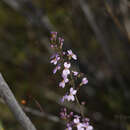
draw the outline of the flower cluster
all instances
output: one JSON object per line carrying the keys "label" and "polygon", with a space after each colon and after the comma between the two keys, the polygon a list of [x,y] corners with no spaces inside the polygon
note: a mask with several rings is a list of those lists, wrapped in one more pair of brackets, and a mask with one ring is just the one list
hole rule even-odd
{"label": "flower cluster", "polygon": [[62,96],[64,97],[60,100],[63,102],[65,101],[63,100],[74,101],[75,100],[74,95],[76,95],[77,91],[77,90],[72,89],[74,88],[70,88],[70,93],[65,95],[66,96]]}
{"label": "flower cluster", "polygon": [[[81,87],[82,86],[87,84],[88,82],[87,78],[84,74],[79,72],[75,70],[74,71],[71,64],[71,60],[77,60],[77,56],[73,53],[71,49],[65,51],[64,49],[63,51],[63,47],[64,39],[62,38],[57,36],[57,32],[51,32],[51,37],[50,41],[51,45],[50,45],[52,49],[54,49],[55,54],[50,58],[50,63],[54,65],[55,66],[53,72],[53,74],[56,74],[57,71],[59,71],[61,75],[61,80],[59,83],[59,87],[62,88],[68,87],[68,92],[62,97],[61,101],[64,102],[65,100],[71,102],[77,101],[77,103],[79,103],[78,99],[76,93],[77,95],[77,93]],[[73,127],[76,127],[77,129],[78,130],[93,130],[93,127],[89,125],[89,121],[87,120],[86,122],[86,118],[83,119],[79,116],[74,115],[72,112],[68,115],[66,111],[66,109],[63,109],[65,110],[61,113],[61,117],[64,119],[70,120],[69,121],[67,124],[67,130],[72,130]],[[75,82],[78,79],[79,82],[76,88]]]}
{"label": "flower cluster", "polygon": [[74,115],[73,111],[72,113],[71,111],[68,115],[67,110],[65,107],[64,110],[63,108],[60,114],[61,118],[68,121],[67,122],[66,130],[72,130],[72,128],[77,128],[77,130],[93,130],[93,128],[89,123],[89,119],[87,118],[82,118],[82,117],[78,115]]}

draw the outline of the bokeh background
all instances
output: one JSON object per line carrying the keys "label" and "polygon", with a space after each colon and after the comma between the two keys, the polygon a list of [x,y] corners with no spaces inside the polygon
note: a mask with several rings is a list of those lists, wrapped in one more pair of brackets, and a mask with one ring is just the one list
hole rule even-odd
{"label": "bokeh background", "polygon": [[[130,50],[130,15],[129,11],[130,7],[130,0],[97,0],[99,1],[91,0],[39,0],[0,0],[0,71],[8,83],[16,98],[37,128],[39,130],[62,130],[66,128],[63,123],[59,118],[60,108],[64,106],[58,102],[63,93],[62,90],[57,87],[59,80],[57,77],[52,74],[53,67],[49,62],[49,58],[52,54],[52,51],[49,46],[50,31],[57,31],[59,35],[64,37],[65,40],[64,45],[65,49],[70,48],[78,55],[78,60],[75,65],[75,67],[88,76],[89,84],[80,91],[79,101],[86,101],[85,110],[86,116],[90,117],[90,121],[96,130],[130,130]],[[5,104],[4,105],[1,100],[0,105],[0,130],[23,130],[17,122]],[[76,111],[75,107],[68,104],[63,104],[71,110]]]}

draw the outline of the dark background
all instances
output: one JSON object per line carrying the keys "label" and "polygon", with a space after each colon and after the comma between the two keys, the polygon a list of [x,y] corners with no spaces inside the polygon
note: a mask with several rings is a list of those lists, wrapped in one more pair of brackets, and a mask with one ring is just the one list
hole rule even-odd
{"label": "dark background", "polygon": [[[27,101],[25,105],[21,105],[25,107],[24,110],[36,126],[38,130],[63,130],[65,127],[62,122],[58,119],[60,110],[62,106],[59,102],[60,97],[63,93],[62,90],[57,87],[59,80],[57,77],[52,74],[53,67],[49,62],[49,58],[53,52],[49,47],[50,31],[57,31],[59,35],[64,37],[65,41],[65,48],[70,48],[78,55],[78,60],[75,67],[87,75],[89,81],[88,85],[81,90],[79,97],[80,101],[86,101],[85,109],[86,113],[86,116],[90,118],[92,124],[96,130],[130,130],[130,103],[129,105],[130,97],[130,68],[130,18],[129,14],[130,2],[129,0],[105,0],[107,1],[99,0],[89,0],[85,1],[79,0],[12,0],[0,0],[0,70],[20,104],[23,99]],[[0,105],[0,130],[23,130],[17,122],[6,105],[4,105],[1,100]],[[39,114],[34,112],[40,112],[39,103],[46,115],[43,117]],[[75,111],[75,107],[71,106],[71,110]],[[55,119],[51,118],[55,115]]]}

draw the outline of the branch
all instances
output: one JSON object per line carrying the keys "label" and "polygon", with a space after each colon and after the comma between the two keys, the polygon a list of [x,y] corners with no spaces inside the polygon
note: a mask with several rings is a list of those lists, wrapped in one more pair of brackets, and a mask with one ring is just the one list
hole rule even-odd
{"label": "branch", "polygon": [[11,112],[12,112],[16,119],[21,125],[25,130],[36,130],[35,126],[34,126],[30,120],[23,111],[18,103],[15,98],[7,83],[5,81],[0,72],[0,95],[9,108]]}
{"label": "branch", "polygon": [[[44,14],[42,10],[36,7],[35,6],[32,2],[31,0],[1,0],[11,8],[17,12],[18,12],[25,17],[25,18],[29,24],[30,25],[34,27],[37,27],[44,30],[46,33],[47,34],[51,33],[49,32],[56,29],[54,27],[51,23],[47,15]],[[42,44],[48,51],[51,55],[52,53],[52,52],[48,44],[49,42],[49,40],[43,35],[44,34],[40,32],[38,36],[40,37],[38,38]]]}
{"label": "branch", "polygon": [[28,106],[24,106],[22,107],[24,111],[32,114],[33,115],[40,117],[44,117],[51,121],[58,123],[64,123],[60,120],[61,119],[56,116],[49,114],[50,113],[41,112],[35,109],[27,107]]}
{"label": "branch", "polygon": [[109,3],[108,5],[106,1],[105,4],[105,5],[108,13],[112,19],[115,24],[119,29],[122,33],[123,34],[125,34],[125,37],[129,38],[127,36],[127,32],[126,31],[123,27],[118,19],[114,14],[112,11],[112,9],[109,5]]}
{"label": "branch", "polygon": [[49,20],[47,16],[42,13],[43,11],[40,9],[36,8],[34,4],[33,4],[31,0],[3,0],[3,2],[4,2],[10,7],[14,10],[19,12],[23,15],[25,16],[25,17],[28,21],[30,23],[34,26],[41,27],[39,28],[44,28],[44,29],[48,34],[53,28],[54,30],[54,27]]}
{"label": "branch", "polygon": [[118,64],[114,58],[113,60],[113,55],[111,53],[109,46],[109,40],[107,36],[103,34],[106,33],[102,31],[97,24],[94,16],[90,8],[89,7],[88,3],[84,0],[79,0],[79,3],[82,10],[85,16],[85,17],[89,24],[95,34],[96,38],[99,42],[101,46],[103,49],[104,53],[106,56],[109,64],[112,69],[116,79],[118,82],[120,87],[123,91],[124,95],[126,98],[130,96],[128,96],[128,91],[126,89],[126,85],[121,74],[120,73],[118,68]]}
{"label": "branch", "polygon": [[129,5],[128,7],[129,3],[128,5],[128,0],[120,0],[120,10],[122,14],[124,21],[125,28],[128,35],[129,41],[130,39],[130,20],[129,15],[130,17],[129,12]]}

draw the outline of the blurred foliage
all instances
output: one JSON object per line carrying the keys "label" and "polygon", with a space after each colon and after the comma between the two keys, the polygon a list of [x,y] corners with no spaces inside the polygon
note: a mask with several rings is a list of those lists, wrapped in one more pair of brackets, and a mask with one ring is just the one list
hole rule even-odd
{"label": "blurred foliage", "polygon": [[[86,114],[91,120],[92,125],[95,127],[95,130],[130,130],[130,106],[129,102],[130,96],[130,87],[129,89],[130,81],[130,68],[129,70],[130,62],[130,41],[127,39],[114,22],[112,17],[109,14],[105,6],[104,1],[88,1],[90,8],[94,15],[97,25],[99,26],[103,33],[102,37],[106,35],[109,44],[107,44],[112,64],[116,67],[113,68],[108,60],[106,55],[100,42],[96,39],[95,34],[88,21],[77,0],[76,1],[72,0],[70,1],[62,0],[30,0],[36,9],[40,10],[38,14],[41,14],[41,18],[47,17],[50,23],[54,28],[50,31],[58,31],[65,39],[65,48],[71,48],[78,55],[77,68],[88,75],[89,83],[87,87],[82,89],[80,93],[80,101],[86,101]],[[31,17],[35,11],[31,4],[25,4],[26,8],[22,11],[16,10],[3,1],[4,0],[0,0],[0,5],[0,71],[4,76],[20,104],[22,99],[24,99],[28,102],[24,105],[40,111],[33,98],[34,97],[40,104],[45,112],[58,116],[61,106],[57,102],[62,94],[63,92],[57,87],[60,77],[54,76],[52,74],[52,67],[49,62],[50,53],[47,47],[49,43],[49,28],[46,32],[46,25],[42,26],[40,21],[35,18]],[[22,130],[22,129],[9,111],[6,105],[0,104],[0,130]],[[37,128],[39,130],[62,130],[65,126],[61,123],[56,123],[47,119],[46,117],[39,117],[29,113],[27,113]],[[116,7],[117,12],[113,12],[121,24],[122,27],[125,27],[122,23],[123,19],[119,10],[119,0],[107,1],[112,7]],[[121,115],[125,118],[119,118],[119,115]],[[121,77],[121,82],[119,77],[119,76]]]}

